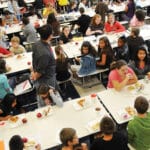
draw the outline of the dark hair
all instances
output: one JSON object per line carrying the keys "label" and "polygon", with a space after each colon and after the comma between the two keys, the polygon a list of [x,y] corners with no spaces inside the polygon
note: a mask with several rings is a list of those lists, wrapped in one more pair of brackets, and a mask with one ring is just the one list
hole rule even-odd
{"label": "dark hair", "polygon": [[25,25],[29,24],[29,18],[25,17],[23,17],[22,20],[23,24]]}
{"label": "dark hair", "polygon": [[119,69],[123,66],[127,65],[126,61],[124,60],[120,60],[112,62],[110,66],[110,70],[117,69]]}
{"label": "dark hair", "polygon": [[50,25],[48,24],[43,26],[42,26],[39,31],[40,36],[42,40],[47,40],[48,39],[51,34],[52,36],[52,29]]}
{"label": "dark hair", "polygon": [[0,16],[0,26],[3,26],[3,20]]}
{"label": "dark hair", "polygon": [[4,12],[4,16],[5,15],[13,14],[8,10],[5,10]]}
{"label": "dark hair", "polygon": [[140,21],[144,21],[145,17],[145,12],[142,10],[140,9],[135,12],[136,18]]}
{"label": "dark hair", "polygon": [[117,39],[120,40],[124,43],[126,43],[126,41],[127,41],[125,36],[122,36]]}
{"label": "dark hair", "polygon": [[85,11],[83,7],[79,8],[79,10],[82,15]]}
{"label": "dark hair", "polygon": [[113,134],[113,133],[115,130],[115,125],[113,121],[110,117],[103,117],[100,123],[100,129],[102,132],[103,133],[107,135]]}
{"label": "dark hair", "polygon": [[45,94],[49,91],[50,87],[46,84],[41,84],[38,89],[38,94]]}
{"label": "dark hair", "polygon": [[135,60],[135,64],[138,68],[139,67],[139,63],[138,52],[140,51],[144,51],[146,55],[144,59],[145,64],[149,63],[148,62],[148,54],[146,48],[144,46],[140,46],[137,51],[136,54],[135,58],[134,62]]}
{"label": "dark hair", "polygon": [[131,32],[134,33],[135,36],[138,37],[140,33],[140,29],[138,28],[133,27],[132,29],[131,27]]}
{"label": "dark hair", "polygon": [[106,48],[107,46],[107,48],[112,50],[112,49],[109,39],[105,36],[101,38],[100,37],[99,41],[104,41],[105,45]]}
{"label": "dark hair", "polygon": [[6,71],[6,61],[4,59],[0,59],[0,74],[7,72]]}
{"label": "dark hair", "polygon": [[57,20],[54,14],[55,13],[51,13],[48,15],[47,24],[52,24],[53,22],[57,22]]}
{"label": "dark hair", "polygon": [[3,104],[3,105],[6,109],[7,113],[9,113],[12,109],[12,105],[15,101],[16,100],[16,96],[12,93],[8,93],[8,95],[7,93],[1,103]]}
{"label": "dark hair", "polygon": [[9,149],[12,150],[23,150],[24,146],[23,140],[22,140],[21,136],[17,135],[13,135],[15,136],[12,136],[9,142]]}
{"label": "dark hair", "polygon": [[94,47],[93,47],[89,41],[85,41],[82,43],[81,50],[81,54],[84,55],[83,51],[83,47],[87,47],[89,52],[87,53],[90,54],[95,57],[97,53]]}
{"label": "dark hair", "polygon": [[[102,41],[105,43],[105,48],[104,46],[103,51],[107,52],[109,55],[113,57],[113,51],[109,40],[106,36],[101,38],[100,37],[99,42]],[[98,55],[102,52],[102,48],[101,50],[99,43],[98,45]]]}
{"label": "dark hair", "polygon": [[134,107],[137,111],[139,114],[143,114],[146,113],[149,107],[149,105],[148,101],[145,97],[141,96],[137,97],[135,100]]}
{"label": "dark hair", "polygon": [[73,139],[76,134],[76,133],[75,129],[71,128],[63,128],[60,133],[60,139],[63,145],[68,146],[68,142],[71,141],[71,143]]}

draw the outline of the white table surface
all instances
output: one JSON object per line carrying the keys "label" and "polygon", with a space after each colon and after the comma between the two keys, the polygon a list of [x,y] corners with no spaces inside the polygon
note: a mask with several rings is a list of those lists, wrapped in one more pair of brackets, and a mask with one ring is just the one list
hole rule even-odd
{"label": "white table surface", "polygon": [[120,3],[122,4],[116,5],[117,4],[108,5],[108,8],[114,11],[114,13],[124,12],[125,10],[125,8],[126,4],[124,3]]}
{"label": "white table surface", "polygon": [[[150,38],[150,33],[149,35],[150,29],[150,25],[146,24],[144,26],[140,27],[140,34],[143,38],[145,40],[149,40]],[[150,1],[149,0],[149,2],[150,2]]]}
{"label": "white table surface", "polygon": [[[10,26],[6,25],[8,26],[5,26],[6,35],[7,34],[11,34],[19,32],[23,31],[22,30],[22,22],[21,22],[17,24],[13,24]],[[40,27],[44,25],[46,23],[44,19],[37,19],[37,17],[29,17],[30,21],[33,26],[35,26],[36,23],[38,23]]]}
{"label": "white table surface", "polygon": [[122,124],[127,122],[132,119],[133,119],[133,116],[129,116],[128,118],[124,119],[122,115],[123,115],[125,108],[130,106],[130,107],[134,108],[134,102],[136,97],[139,96],[145,96],[149,101],[150,94],[149,90],[150,86],[150,80],[149,83],[146,83],[142,80],[138,81],[138,82],[144,85],[144,90],[140,91],[141,92],[136,92],[136,90],[129,91],[126,86],[123,90],[119,91],[119,92],[113,89],[109,89],[105,91],[99,92],[98,95],[100,98],[102,102],[106,107],[112,116],[116,121],[118,124]]}
{"label": "white table surface", "polygon": [[[23,115],[29,120],[26,124],[22,124],[22,123],[17,127],[12,128],[12,125],[7,120],[4,125],[0,127],[0,140],[3,140],[5,144],[5,150],[8,150],[8,142],[10,138],[14,135],[18,134],[29,139],[33,139],[41,144],[42,149],[50,148],[51,147],[56,146],[60,144],[59,135],[60,130],[65,127],[71,127],[75,129],[76,129],[79,138],[95,133],[97,131],[89,130],[87,127],[88,123],[94,120],[96,120],[100,121],[102,117],[106,115],[108,116],[107,112],[105,110],[98,100],[97,98],[96,101],[92,102],[90,106],[81,110],[76,110],[74,106],[79,99],[75,99],[77,100],[72,100],[64,103],[64,107],[60,108],[53,106],[51,115],[40,119],[36,117],[37,112],[39,112],[41,109],[36,110],[36,111],[27,113],[22,115],[19,116],[19,118],[23,118]],[[96,106],[101,108],[100,114],[98,115],[95,111]],[[90,101],[90,96],[89,96],[85,98]],[[43,109],[46,109],[44,108],[46,107],[42,108]]]}
{"label": "white table surface", "polygon": [[36,1],[34,0],[25,0],[25,3],[34,3]]}
{"label": "white table surface", "polygon": [[136,6],[145,7],[146,7],[150,6],[150,1],[148,0],[136,0]]}
{"label": "white table surface", "polygon": [[[32,52],[24,52],[26,53],[18,54],[21,55],[21,58],[17,58],[18,55],[14,55],[14,56],[6,58],[5,57],[6,63],[6,65],[12,69],[10,71],[6,73],[8,75],[13,74],[17,74],[17,73],[25,70],[29,70],[32,66]],[[55,59],[56,57],[56,55],[54,51],[53,50],[54,54],[53,52]],[[51,49],[54,50],[54,47]]]}
{"label": "white table surface", "polygon": [[20,24],[13,24],[10,26],[7,25],[5,28],[6,34],[11,34],[19,32],[23,31],[22,30],[22,25]]}
{"label": "white table surface", "polygon": [[[26,53],[18,54],[22,57],[21,58],[17,58],[18,55],[15,55],[11,57],[5,58],[6,62],[6,66],[7,64],[11,69],[10,71],[5,74],[9,74],[8,75],[10,74],[19,72],[25,70],[29,70],[27,69],[31,68],[32,64],[32,52],[30,52]],[[28,64],[30,61],[30,65]]]}
{"label": "white table surface", "polygon": [[117,46],[117,42],[118,38],[122,35],[128,36],[129,34],[129,32],[120,32],[122,33],[110,34],[105,34],[95,37],[94,35],[85,37],[84,38],[74,39],[74,42],[70,42],[66,44],[63,44],[62,46],[65,53],[68,57],[69,58],[78,57],[76,56],[81,56],[81,51],[80,51],[82,43],[84,42],[82,41],[88,41],[94,46],[96,50],[98,50],[98,46],[99,40],[101,37],[107,36],[110,41],[111,45],[113,48]]}
{"label": "white table surface", "polygon": [[8,6],[8,2],[4,1],[5,2],[0,2],[0,9],[7,8]]}

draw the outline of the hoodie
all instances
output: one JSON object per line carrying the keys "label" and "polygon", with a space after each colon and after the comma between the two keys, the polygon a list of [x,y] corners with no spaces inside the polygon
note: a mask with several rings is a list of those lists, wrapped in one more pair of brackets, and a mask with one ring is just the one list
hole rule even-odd
{"label": "hoodie", "polygon": [[132,146],[136,148],[136,150],[150,150],[150,113],[147,113],[147,116],[144,118],[140,118],[137,116],[133,117],[135,118],[129,122],[128,127],[128,138],[129,142]]}

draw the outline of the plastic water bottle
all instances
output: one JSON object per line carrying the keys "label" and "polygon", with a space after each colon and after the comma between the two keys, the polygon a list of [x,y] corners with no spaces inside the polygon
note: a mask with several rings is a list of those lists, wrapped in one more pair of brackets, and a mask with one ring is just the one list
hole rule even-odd
{"label": "plastic water bottle", "polygon": [[149,76],[145,75],[144,80],[145,83],[148,83],[149,81],[148,77]]}

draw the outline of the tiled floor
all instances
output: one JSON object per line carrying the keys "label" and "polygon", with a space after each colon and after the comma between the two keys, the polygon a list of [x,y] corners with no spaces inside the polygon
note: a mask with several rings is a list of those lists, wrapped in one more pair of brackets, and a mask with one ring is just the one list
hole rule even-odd
{"label": "tiled floor", "polygon": [[102,84],[96,85],[90,88],[84,88],[76,84],[74,84],[75,87],[81,97],[92,94],[93,93],[95,93],[105,90],[105,88]]}

